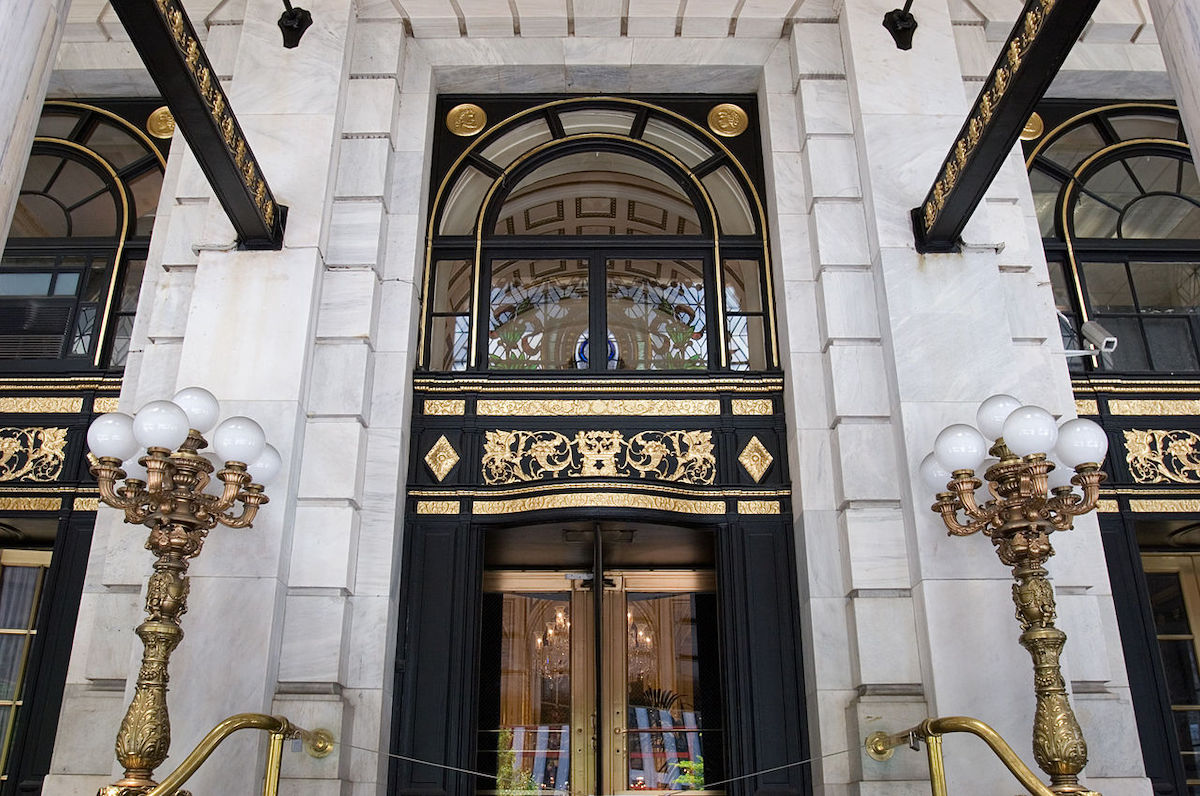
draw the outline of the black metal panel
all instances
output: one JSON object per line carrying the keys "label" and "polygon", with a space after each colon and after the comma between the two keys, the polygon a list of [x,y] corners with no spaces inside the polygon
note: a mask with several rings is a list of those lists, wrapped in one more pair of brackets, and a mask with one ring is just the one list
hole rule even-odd
{"label": "black metal panel", "polygon": [[[480,545],[465,523],[410,523],[406,536],[400,612],[401,637],[396,659],[396,719],[391,746],[394,755],[466,769],[473,768],[477,645],[480,609]],[[390,772],[390,793],[425,796],[472,792],[473,778],[456,771],[392,758]]]}
{"label": "black metal panel", "polygon": [[36,626],[37,632],[30,652],[22,697],[25,708],[19,712],[9,758],[11,762],[7,780],[0,784],[0,796],[30,796],[41,793],[43,779],[49,772],[74,632],[95,519],[95,513],[77,513],[60,524],[43,588],[43,598]]}
{"label": "black metal panel", "polygon": [[948,252],[957,250],[960,234],[1014,145],[1033,110],[1052,82],[1097,5],[1099,0],[1078,0],[1074,2],[1047,0],[1028,0],[944,162],[932,187],[921,206],[912,211],[917,252]]}
{"label": "black metal panel", "polygon": [[1134,532],[1118,516],[1100,516],[1101,533],[1117,618],[1146,774],[1152,782],[1154,793],[1163,796],[1189,793],[1184,772],[1165,681],[1158,643],[1139,550]]}
{"label": "black metal panel", "polygon": [[112,4],[148,71],[171,110],[178,125],[238,235],[240,249],[281,249],[287,208],[277,204],[193,28],[178,0],[114,0]]}

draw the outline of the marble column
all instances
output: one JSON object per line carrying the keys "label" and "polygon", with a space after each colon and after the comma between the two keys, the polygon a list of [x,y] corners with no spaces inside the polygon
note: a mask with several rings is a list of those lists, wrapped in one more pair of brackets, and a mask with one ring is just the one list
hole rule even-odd
{"label": "marble column", "polygon": [[1189,142],[1200,142],[1200,6],[1193,0],[1148,0],[1150,10],[1159,42]]}
{"label": "marble column", "polygon": [[65,22],[69,0],[17,0],[7,4],[0,25],[0,49],[4,54],[0,61],[0,107],[10,114],[11,123],[0,126],[0,183],[7,188],[0,197],[0,220],[4,234],[0,238],[0,254],[3,249],[38,120],[42,103]]}

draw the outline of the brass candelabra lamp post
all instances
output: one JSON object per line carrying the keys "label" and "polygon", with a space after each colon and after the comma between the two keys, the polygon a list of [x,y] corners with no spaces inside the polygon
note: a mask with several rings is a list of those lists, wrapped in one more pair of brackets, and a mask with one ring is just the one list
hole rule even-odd
{"label": "brass candelabra lamp post", "polygon": [[146,620],[135,629],[145,646],[134,694],[116,737],[115,754],[124,769],[123,778],[99,791],[103,795],[143,793],[156,785],[152,773],[167,757],[171,739],[166,696],[170,656],[183,637],[179,619],[187,610],[189,560],[200,554],[206,535],[219,524],[234,528],[249,528],[260,506],[268,502],[263,486],[277,474],[281,466],[280,454],[265,442],[263,429],[247,417],[231,417],[217,426],[213,436],[215,455],[203,452],[208,444],[202,434],[215,426],[219,411],[218,402],[206,389],[191,387],[177,392],[172,401],[151,401],[134,416],[113,412],[98,417],[88,430],[88,444],[95,461],[90,470],[97,479],[101,501],[125,513],[125,522],[145,525],[150,529],[146,546],[156,557],[146,590]]}
{"label": "brass candelabra lamp post", "polygon": [[[1056,608],[1054,592],[1044,565],[1054,553],[1050,540],[1052,532],[1071,530],[1074,518],[1094,510],[1105,475],[1099,467],[1107,450],[1107,438],[1100,425],[1085,419],[1068,420],[1058,427],[1048,411],[1036,406],[1023,406],[1011,395],[996,395],[984,401],[976,415],[981,431],[963,423],[949,426],[938,435],[934,451],[920,464],[923,477],[938,492],[932,510],[941,516],[950,535],[967,536],[980,532],[990,538],[1001,561],[1013,569],[1013,598],[1021,628],[1020,642],[1033,659],[1036,702],[1032,745],[1036,762],[1050,776],[1052,790],[1060,794],[1091,793],[1078,780],[1087,762],[1087,745],[1068,698],[1059,660],[1067,635],[1055,626]],[[986,485],[974,473],[982,468]]]}

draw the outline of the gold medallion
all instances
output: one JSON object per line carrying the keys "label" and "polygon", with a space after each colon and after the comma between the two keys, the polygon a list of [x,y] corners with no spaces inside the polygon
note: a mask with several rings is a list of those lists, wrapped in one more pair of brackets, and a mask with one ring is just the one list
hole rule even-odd
{"label": "gold medallion", "polygon": [[167,139],[171,138],[176,128],[176,122],[168,106],[161,106],[150,114],[146,123],[146,130],[152,136],[159,139]]}
{"label": "gold medallion", "polygon": [[465,103],[456,106],[447,113],[446,120],[446,127],[455,135],[466,137],[474,136],[483,130],[487,123],[486,113],[480,106],[469,103]]}
{"label": "gold medallion", "polygon": [[729,103],[723,103],[713,107],[708,114],[707,119],[710,129],[718,135],[725,137],[735,137],[745,131],[748,126],[748,116],[742,108],[735,104]]}
{"label": "gold medallion", "polygon": [[1043,135],[1044,129],[1044,122],[1038,113],[1034,112],[1029,118],[1021,132],[1020,139],[1027,141],[1035,140]]}

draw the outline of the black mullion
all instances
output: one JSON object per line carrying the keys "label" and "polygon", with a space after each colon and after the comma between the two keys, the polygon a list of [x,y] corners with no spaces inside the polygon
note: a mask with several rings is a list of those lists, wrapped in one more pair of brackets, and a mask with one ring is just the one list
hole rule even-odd
{"label": "black mullion", "polygon": [[553,109],[547,108],[545,112],[544,117],[553,138],[557,140],[565,137],[565,131],[557,112]]}
{"label": "black mullion", "polygon": [[60,161],[57,167],[47,181],[41,192],[48,195],[52,186],[59,176],[70,158],[60,154],[59,156]]}
{"label": "black mullion", "polygon": [[[706,327],[705,332],[708,344],[706,355],[706,370],[711,371],[723,369],[721,363],[728,355],[725,338],[726,330],[725,319],[718,314],[717,292],[723,288],[723,281],[719,286],[716,276],[716,270],[721,264],[716,262],[711,249],[703,255],[702,270],[706,287],[705,296]],[[714,325],[716,329],[717,351],[714,357]],[[726,352],[723,356],[720,351]],[[724,306],[723,300],[720,306]],[[724,367],[728,367],[727,361]]]}
{"label": "black mullion", "polygon": [[1178,194],[1182,194],[1182,184],[1184,171],[1183,170],[1186,162],[1182,159],[1179,159],[1177,163],[1177,169],[1176,192]]}
{"label": "black mullion", "polygon": [[91,194],[72,205],[66,208],[67,212],[71,212],[103,194],[111,192],[112,186],[106,184],[103,188]]}
{"label": "black mullion", "polygon": [[630,137],[636,139],[641,139],[644,134],[645,128],[649,119],[649,109],[642,107],[636,111],[630,133]]}
{"label": "black mullion", "polygon": [[1040,171],[1061,182],[1067,182],[1073,180],[1073,174],[1071,170],[1040,154],[1034,159],[1033,168]]}
{"label": "black mullion", "polygon": [[[479,349],[474,362],[469,363],[468,370],[489,371],[488,329],[491,303],[491,260],[493,255],[488,251],[480,254],[479,284],[475,286],[472,303],[469,309],[472,320],[477,322],[478,328],[473,330],[473,337]],[[485,315],[485,304],[487,311]]]}
{"label": "black mullion", "polygon": [[726,159],[724,153],[718,153],[703,161],[691,170],[697,179],[702,179],[722,166]]}
{"label": "black mullion", "polygon": [[[1110,120],[1106,114],[1101,114],[1094,119],[1095,126],[1099,131],[1106,146],[1110,146],[1121,141],[1121,137],[1112,125]],[[1146,191],[1129,165],[1126,158],[1121,158],[1120,162],[1139,192],[1144,195]]]}
{"label": "black mullion", "polygon": [[471,153],[466,157],[466,162],[494,179],[498,179],[503,176],[504,172],[498,165],[476,153]]}
{"label": "black mullion", "polygon": [[[607,313],[607,273],[608,255],[600,250],[594,250],[588,256],[589,264],[588,295],[589,307],[588,358],[588,370],[594,372],[603,372],[607,370],[607,348],[608,336]],[[597,351],[603,351],[603,356],[597,356]]]}
{"label": "black mullion", "polygon": [[157,167],[158,163],[157,157],[152,153],[147,154],[120,169],[115,170],[118,178],[123,181],[127,182]]}

